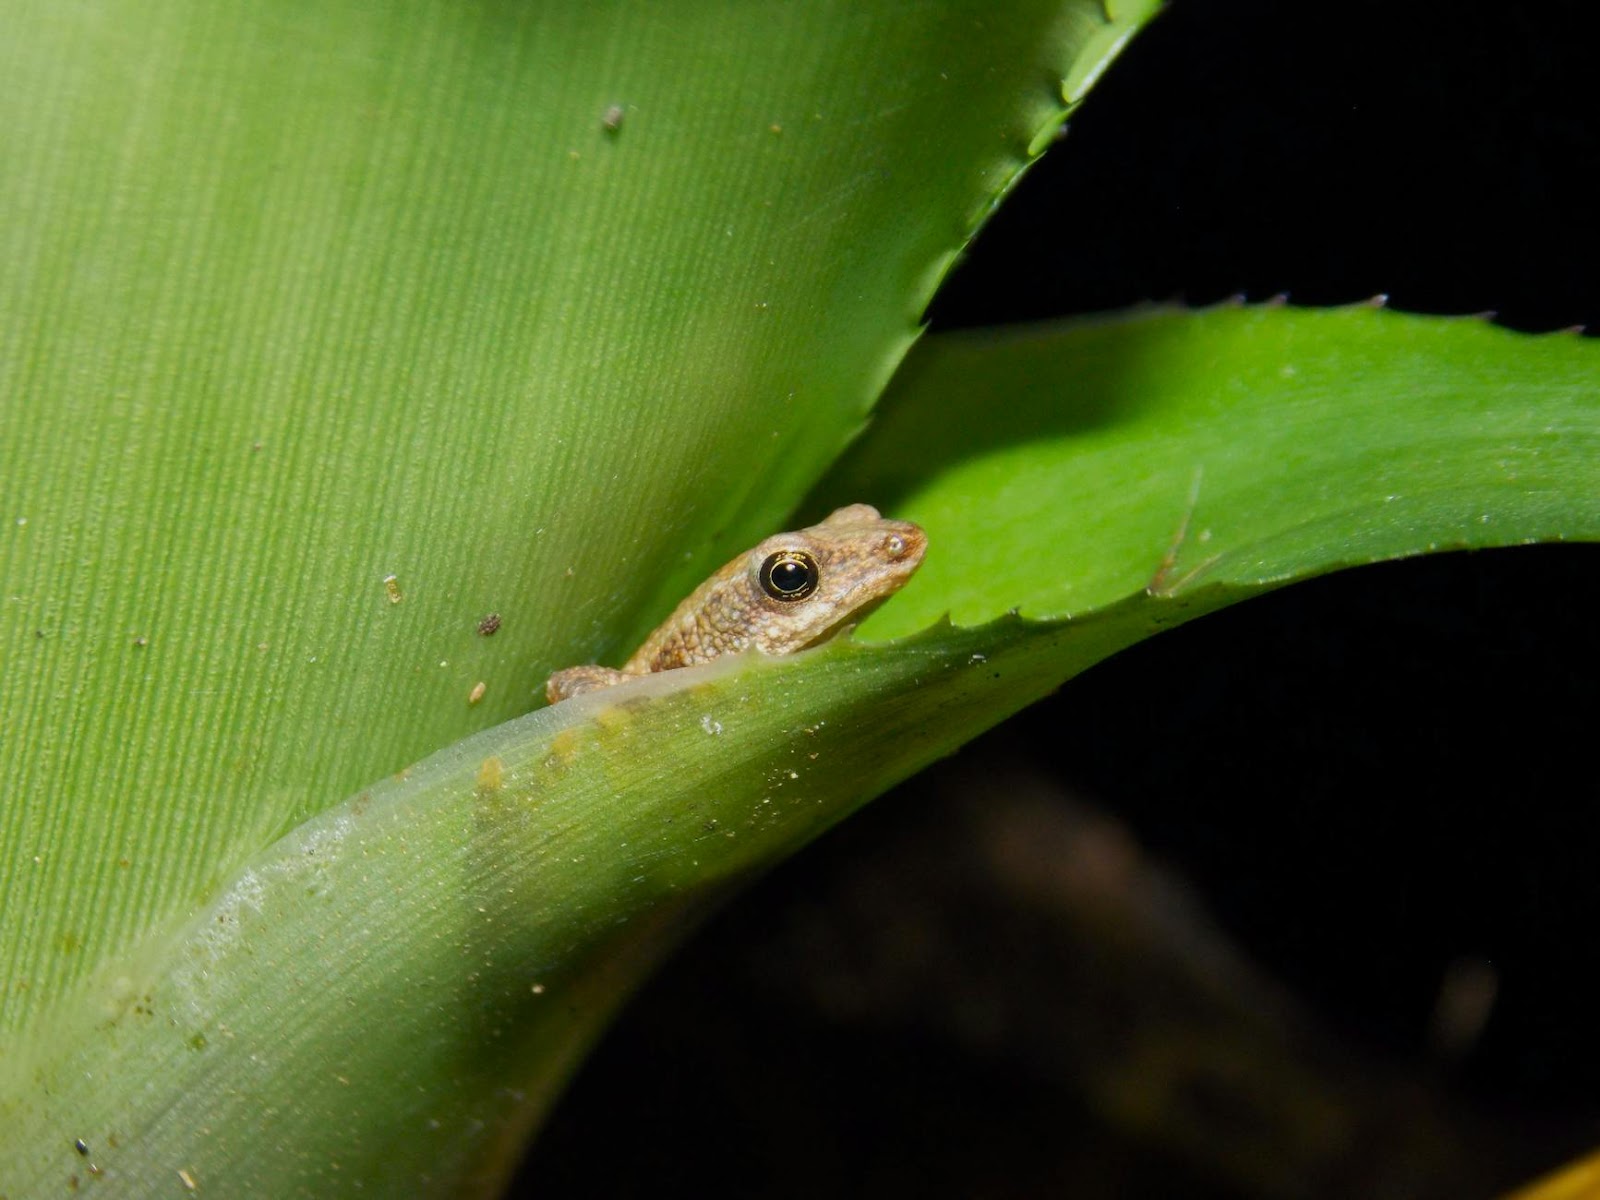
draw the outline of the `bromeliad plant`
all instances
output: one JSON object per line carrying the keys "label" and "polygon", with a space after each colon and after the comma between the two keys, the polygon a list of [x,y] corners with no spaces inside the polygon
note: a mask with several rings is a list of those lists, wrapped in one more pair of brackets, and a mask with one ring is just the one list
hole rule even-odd
{"label": "bromeliad plant", "polygon": [[[651,4],[369,2],[56,6],[10,0],[0,70],[5,252],[0,258],[0,648],[0,1194],[16,1200],[99,1175],[137,1196],[189,1185],[219,1194],[493,1194],[563,1080],[632,985],[711,904],[884,789],[1122,646],[1262,590],[1345,566],[1451,547],[1599,537],[1600,414],[1592,343],[1364,308],[1157,310],[1059,326],[918,340],[918,316],[966,240],[1153,9],[1153,0]],[[536,708],[552,668],[620,660],[708,571],[773,530],[853,500],[920,523],[931,539],[924,570],[856,635],[792,657],[727,660]]]}

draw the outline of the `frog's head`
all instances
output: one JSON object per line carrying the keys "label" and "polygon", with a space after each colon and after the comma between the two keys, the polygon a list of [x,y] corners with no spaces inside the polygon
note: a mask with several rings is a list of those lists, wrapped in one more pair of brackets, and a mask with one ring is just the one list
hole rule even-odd
{"label": "frog's head", "polygon": [[767,538],[748,554],[747,565],[750,592],[763,617],[757,622],[752,645],[768,654],[784,654],[823,641],[845,625],[858,622],[901,587],[921,564],[928,542],[922,528],[909,522],[884,519],[872,505],[856,504],[838,509],[816,526]]}

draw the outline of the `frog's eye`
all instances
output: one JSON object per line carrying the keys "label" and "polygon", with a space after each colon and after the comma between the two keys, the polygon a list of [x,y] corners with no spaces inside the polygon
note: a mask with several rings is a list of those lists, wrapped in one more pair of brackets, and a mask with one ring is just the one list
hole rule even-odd
{"label": "frog's eye", "polygon": [[820,577],[818,565],[812,556],[802,551],[787,550],[774,553],[763,562],[759,575],[760,586],[771,598],[782,601],[796,601],[808,597],[816,590]]}

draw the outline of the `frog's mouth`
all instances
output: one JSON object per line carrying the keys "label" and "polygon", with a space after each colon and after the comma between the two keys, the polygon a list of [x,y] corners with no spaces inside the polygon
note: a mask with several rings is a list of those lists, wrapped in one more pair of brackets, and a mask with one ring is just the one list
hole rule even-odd
{"label": "frog's mouth", "polygon": [[860,606],[851,609],[798,648],[809,649],[826,642],[861,623],[893,596],[892,592]]}
{"label": "frog's mouth", "polygon": [[898,527],[891,534],[902,543],[897,553],[886,553],[888,573],[894,585],[872,599],[856,605],[846,600],[838,617],[802,644],[800,648],[810,648],[829,640],[846,630],[863,622],[896,594],[920,567],[926,550],[927,539],[920,527],[906,523],[896,523]]}

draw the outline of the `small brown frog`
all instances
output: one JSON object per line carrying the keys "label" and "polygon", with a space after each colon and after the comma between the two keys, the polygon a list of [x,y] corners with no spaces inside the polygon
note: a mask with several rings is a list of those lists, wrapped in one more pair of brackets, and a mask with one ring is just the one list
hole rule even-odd
{"label": "small brown frog", "polygon": [[545,692],[551,703],[650,673],[684,667],[752,649],[771,655],[787,654],[816,644],[864,617],[900,588],[920,565],[926,549],[926,534],[915,524],[883,518],[874,507],[860,503],[837,509],[819,524],[794,532],[775,534],[725,565],[690,594],[620,669],[589,665],[560,670],[549,678]]}

